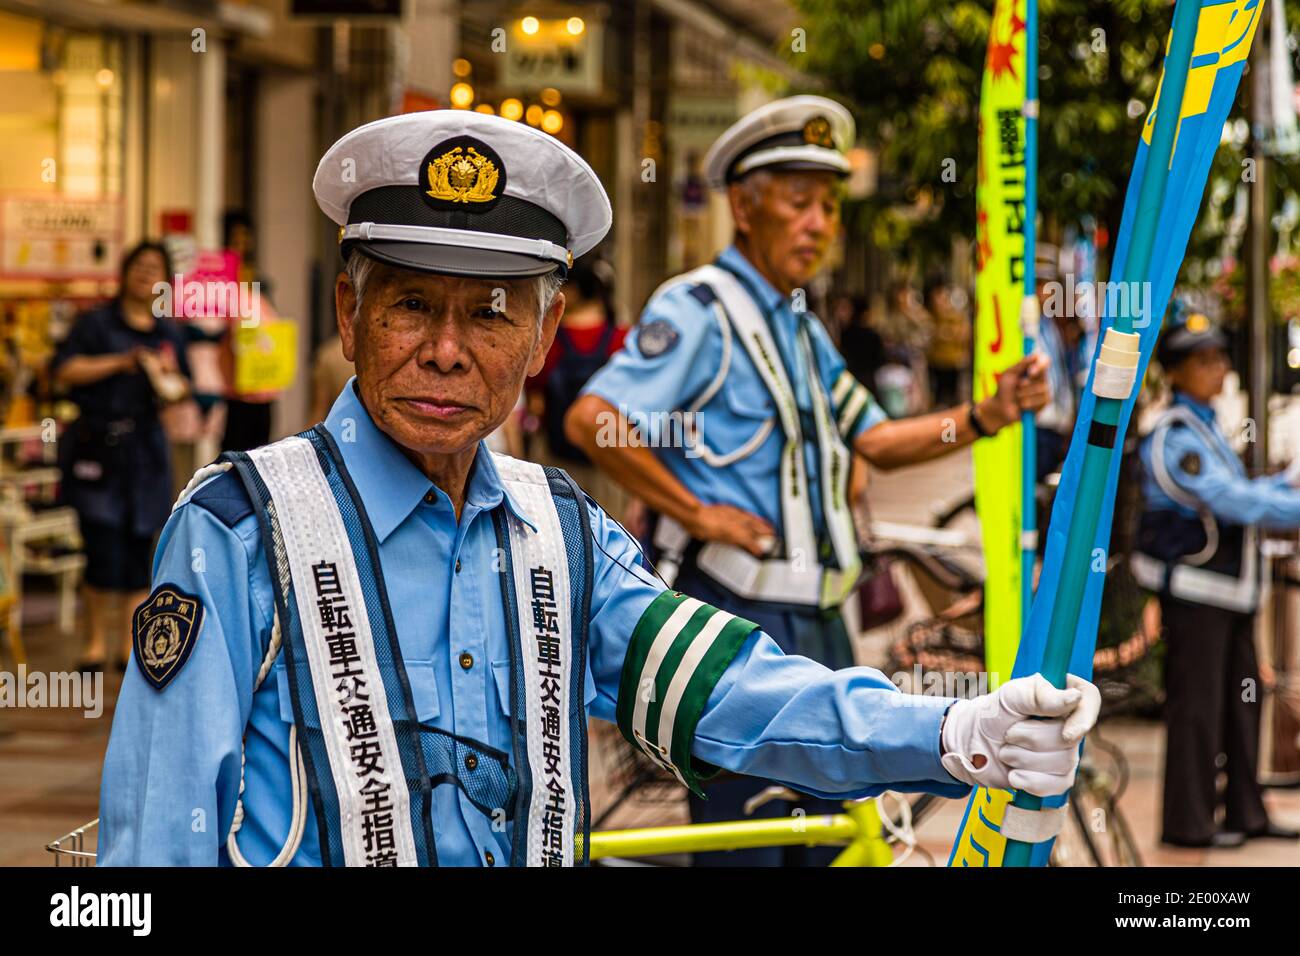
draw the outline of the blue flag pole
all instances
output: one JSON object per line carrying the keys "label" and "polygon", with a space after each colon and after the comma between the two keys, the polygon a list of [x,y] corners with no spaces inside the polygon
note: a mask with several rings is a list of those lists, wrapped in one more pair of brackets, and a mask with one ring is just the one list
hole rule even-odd
{"label": "blue flag pole", "polygon": [[[1026,90],[1024,108],[1025,126],[1024,296],[1022,304],[1023,355],[1028,356],[1034,352],[1039,309],[1036,292],[1036,234],[1038,150],[1037,133],[1039,107],[1038,94],[1038,0],[1026,0]],[[1037,443],[1035,416],[1030,411],[1021,415],[1022,430],[1021,591],[1021,634],[1027,629],[1033,597],[1033,577],[1037,548],[1036,501]]]}
{"label": "blue flag pole", "polygon": [[[1101,395],[1094,383],[1098,396],[1092,413],[1075,508],[1070,520],[1065,553],[1045,645],[1041,672],[1055,687],[1064,688],[1091,562],[1101,508],[1125,398]],[[1131,242],[1124,262],[1112,264],[1124,287],[1131,290],[1147,281],[1194,44],[1200,9],[1199,0],[1177,0],[1157,113],[1141,185]],[[1093,363],[1125,350],[1138,339],[1133,333],[1135,304],[1148,300],[1128,295]],[[1033,844],[1008,839],[1003,866],[1029,866]],[[1012,803],[1016,808],[1032,811],[1040,810],[1043,799],[1020,790]]]}

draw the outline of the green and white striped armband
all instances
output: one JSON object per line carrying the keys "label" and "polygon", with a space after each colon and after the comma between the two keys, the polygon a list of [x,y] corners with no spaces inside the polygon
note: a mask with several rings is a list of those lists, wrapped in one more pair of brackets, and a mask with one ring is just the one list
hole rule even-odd
{"label": "green and white striped armband", "polygon": [[831,394],[837,428],[844,440],[849,442],[863,417],[873,405],[874,401],[868,389],[856,380],[850,372],[846,370],[841,373],[836,382]]}
{"label": "green and white striped armband", "polygon": [[648,607],[636,624],[623,666],[617,704],[617,723],[626,739],[675,776],[686,787],[702,797],[700,782],[718,771],[696,765],[689,753],[695,730],[714,687],[747,638],[758,625],[677,592],[664,591]]}

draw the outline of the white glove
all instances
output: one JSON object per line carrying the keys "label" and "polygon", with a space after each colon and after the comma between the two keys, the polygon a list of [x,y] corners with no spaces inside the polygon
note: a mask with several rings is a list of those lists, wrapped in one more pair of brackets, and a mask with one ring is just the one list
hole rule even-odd
{"label": "white glove", "polygon": [[1092,683],[1069,674],[1065,691],[1056,688],[1040,674],[1008,681],[991,694],[956,701],[948,710],[941,731],[942,765],[953,777],[968,784],[998,789],[1024,790],[1039,797],[1065,793],[1073,785],[1079,759],[1078,743],[1097,721],[1101,695]]}

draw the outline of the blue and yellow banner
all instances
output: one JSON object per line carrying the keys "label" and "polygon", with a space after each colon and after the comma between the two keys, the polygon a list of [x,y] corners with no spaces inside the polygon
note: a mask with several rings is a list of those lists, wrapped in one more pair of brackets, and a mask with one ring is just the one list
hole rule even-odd
{"label": "blue and yellow banner", "polygon": [[[1211,163],[1234,99],[1263,6],[1263,0],[1179,0],[1199,8],[1195,40],[1167,182],[1159,209],[1142,210],[1138,204],[1155,117],[1171,104],[1162,104],[1159,92],[1144,125],[1134,161],[1110,275],[1122,276],[1137,217],[1158,216],[1152,259],[1140,289],[1116,292],[1141,296],[1142,307],[1134,328],[1141,340],[1139,379],[1145,374],[1201,202]],[[1054,504],[1048,535],[1045,560],[1030,618],[1017,653],[1013,677],[1040,672],[1064,557],[1070,516],[1075,509],[1087,436],[1095,404],[1091,373],[1080,403],[1075,431]],[[1093,550],[1102,559],[1088,579],[1075,632],[1069,672],[1091,678],[1121,455],[1111,458]],[[972,795],[953,849],[950,866],[1001,866],[1006,842],[998,830],[1011,794],[980,789]],[[1123,404],[1118,433],[1125,433],[1137,396],[1137,389]],[[1032,864],[1044,866],[1051,850],[1051,841],[1034,846]],[[1103,297],[1102,335],[1113,323],[1113,305]],[[1065,797],[1044,801],[1044,806],[1061,806]]]}

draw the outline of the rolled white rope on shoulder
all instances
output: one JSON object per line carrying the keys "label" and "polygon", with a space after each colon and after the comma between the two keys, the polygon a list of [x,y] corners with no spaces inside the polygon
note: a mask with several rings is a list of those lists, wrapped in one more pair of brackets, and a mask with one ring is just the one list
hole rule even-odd
{"label": "rolled white rope on shoulder", "polygon": [[1107,332],[1098,357],[1092,388],[1094,395],[1103,398],[1125,400],[1130,396],[1136,382],[1137,368],[1140,356],[1140,336],[1135,333],[1122,333],[1111,327]]}
{"label": "rolled white rope on shoulder", "polygon": [[189,496],[200,485],[209,478],[227,471],[234,466],[232,462],[215,462],[204,466],[197,470],[178,497],[171,509],[173,513]]}
{"label": "rolled white rope on shoulder", "polygon": [[[289,739],[292,804],[291,821],[285,844],[268,866],[279,867],[287,865],[299,848],[305,830],[306,812],[306,774],[304,761],[297,739],[297,725],[291,725]],[[241,744],[241,771],[238,797],[230,831],[226,843],[228,854],[236,867],[251,867],[238,847],[237,834],[242,826],[244,815],[242,800],[245,789],[244,771],[245,757]],[[254,682],[253,693],[257,692],[265,681],[281,649],[282,637],[278,612],[274,612],[272,628],[267,650]],[[232,462],[215,462],[198,469],[181,492],[172,508],[173,513],[205,480],[230,470],[233,466]]]}

